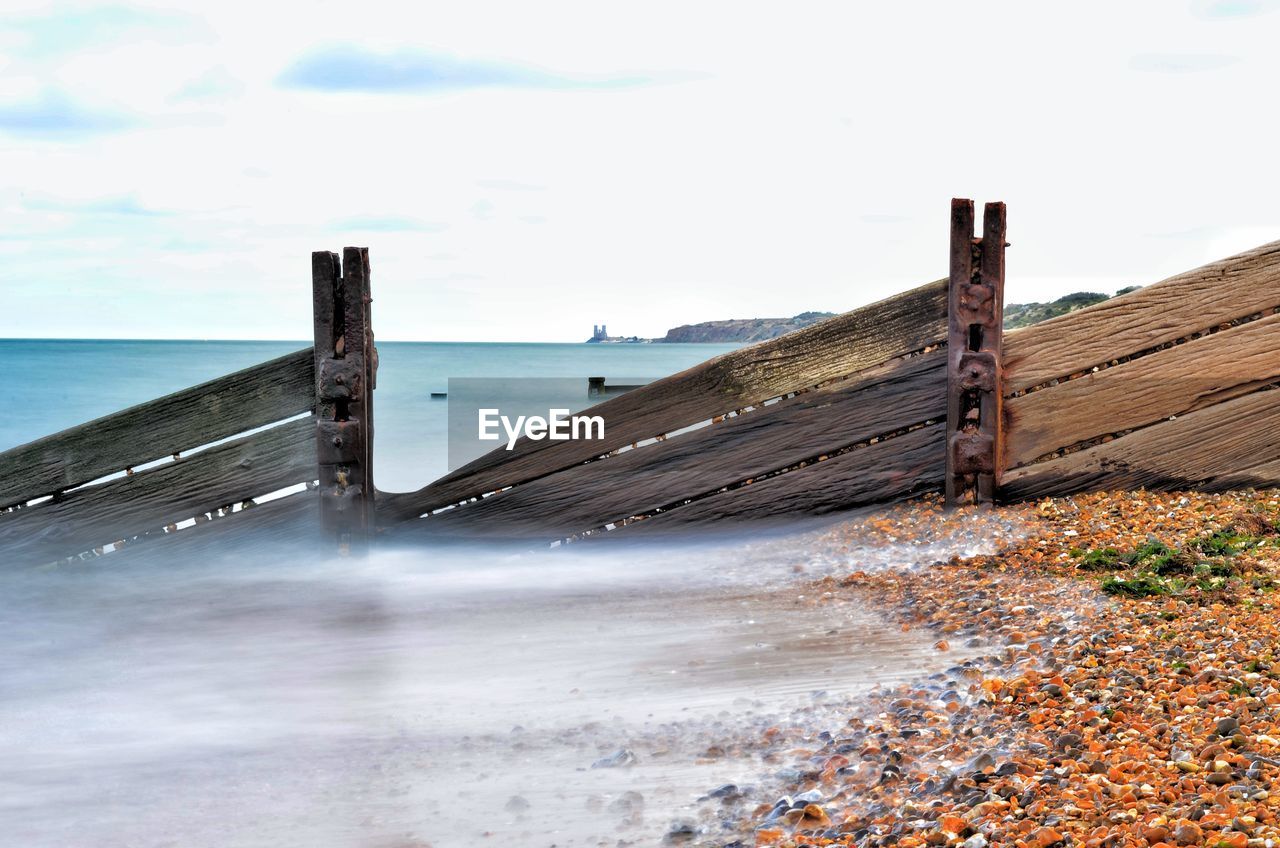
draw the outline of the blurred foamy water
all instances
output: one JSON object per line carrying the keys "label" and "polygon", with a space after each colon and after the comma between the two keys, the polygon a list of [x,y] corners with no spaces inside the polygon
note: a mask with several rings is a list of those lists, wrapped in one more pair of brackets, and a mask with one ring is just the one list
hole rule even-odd
{"label": "blurred foamy water", "polygon": [[[592,544],[523,555],[476,549],[382,552],[365,561],[198,563],[148,570],[111,569],[109,555],[91,569],[4,575],[0,623],[0,812],[5,844],[28,846],[469,846],[479,844],[541,846],[653,844],[677,819],[699,817],[693,801],[718,784],[752,782],[776,768],[723,743],[763,729],[797,709],[838,711],[867,687],[935,670],[956,659],[933,651],[928,637],[888,625],[875,611],[835,601],[813,605],[802,578],[936,558],[937,553],[904,546],[815,555],[807,536],[693,546],[631,548]],[[613,754],[623,765],[591,768]]]}

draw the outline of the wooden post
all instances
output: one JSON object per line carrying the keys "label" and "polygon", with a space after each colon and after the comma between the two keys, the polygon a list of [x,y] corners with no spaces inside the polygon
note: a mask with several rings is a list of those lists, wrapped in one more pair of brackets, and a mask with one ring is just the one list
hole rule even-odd
{"label": "wooden post", "polygon": [[346,247],[340,264],[337,254],[325,251],[312,253],[316,393],[316,442],[322,531],[343,555],[366,552],[375,528],[372,464],[373,432],[373,391],[376,386],[377,354],[371,329],[368,249]]}
{"label": "wooden post", "polygon": [[952,199],[949,291],[947,444],[945,496],[948,505],[991,502],[995,499],[1001,460],[1003,382],[1001,368],[1006,220],[1004,203],[987,203],[984,209],[982,238],[974,238],[974,205],[970,199]]}

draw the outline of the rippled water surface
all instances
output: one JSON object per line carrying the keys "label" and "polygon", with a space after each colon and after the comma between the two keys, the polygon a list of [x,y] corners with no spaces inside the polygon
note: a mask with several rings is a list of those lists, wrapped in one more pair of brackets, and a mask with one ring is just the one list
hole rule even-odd
{"label": "rippled water surface", "polygon": [[872,610],[805,598],[807,578],[854,568],[896,567],[934,554],[906,548],[856,550],[826,559],[812,552],[806,536],[691,547],[627,549],[605,544],[529,555],[473,550],[386,552],[364,562],[188,564],[161,571],[88,570],[5,575],[0,613],[0,814],[7,844],[30,846],[515,846],[654,844],[677,822],[714,820],[714,806],[696,799],[719,784],[751,782],[777,769],[730,744],[795,711],[837,710],[872,685],[931,671],[955,660],[932,649],[925,634],[903,633]]}

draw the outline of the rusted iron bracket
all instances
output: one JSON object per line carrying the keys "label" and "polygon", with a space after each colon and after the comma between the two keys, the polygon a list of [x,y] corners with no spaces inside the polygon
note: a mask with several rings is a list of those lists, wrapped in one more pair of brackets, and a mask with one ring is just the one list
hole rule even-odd
{"label": "rusted iron bracket", "polygon": [[1001,368],[1006,222],[1004,203],[987,203],[984,208],[982,237],[974,238],[975,211],[972,200],[952,199],[949,291],[947,445],[945,495],[947,505],[993,502],[1001,466],[1003,377]]}
{"label": "rusted iron bracket", "polygon": [[367,552],[375,527],[372,463],[373,431],[373,390],[376,385],[377,356],[370,319],[369,261],[367,248],[346,247],[342,257],[323,250],[312,255],[316,398],[316,442],[322,531],[342,555]]}

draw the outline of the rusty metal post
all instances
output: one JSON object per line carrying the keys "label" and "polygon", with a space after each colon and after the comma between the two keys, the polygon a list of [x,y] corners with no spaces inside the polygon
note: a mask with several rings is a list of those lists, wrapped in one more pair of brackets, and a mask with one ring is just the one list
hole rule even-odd
{"label": "rusty metal post", "polygon": [[343,555],[366,552],[375,528],[372,465],[373,431],[373,390],[376,384],[377,353],[373,343],[370,316],[369,262],[367,248],[346,247],[340,263],[337,254],[325,251],[312,253],[313,301],[316,385],[316,438],[322,531]]}
{"label": "rusty metal post", "polygon": [[1004,203],[987,203],[984,209],[982,238],[974,238],[974,205],[970,199],[952,199],[949,295],[947,443],[945,495],[947,505],[993,502],[1001,466],[1003,381],[1001,369],[1006,220]]}

